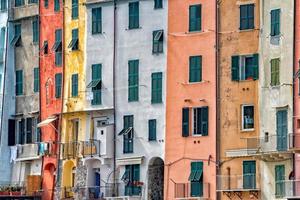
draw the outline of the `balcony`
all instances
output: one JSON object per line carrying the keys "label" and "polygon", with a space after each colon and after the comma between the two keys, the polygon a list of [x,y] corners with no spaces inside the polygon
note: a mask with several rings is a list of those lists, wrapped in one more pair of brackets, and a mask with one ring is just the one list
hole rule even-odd
{"label": "balcony", "polygon": [[101,157],[100,146],[100,140],[90,139],[92,140],[86,141],[78,141],[63,143],[61,144],[61,148],[62,158],[65,159],[70,159],[79,157],[80,158],[90,157],[94,157],[96,156]]}
{"label": "balcony", "polygon": [[52,141],[48,142],[43,142],[39,143],[39,155],[43,156],[52,157],[56,157],[57,153],[57,149],[58,145],[56,142]]}
{"label": "balcony", "polygon": [[291,158],[292,154],[290,150],[292,149],[290,149],[293,145],[293,138],[291,135],[287,136],[267,135],[264,137],[247,138],[243,138],[245,141],[245,148],[227,150],[226,152],[226,156],[229,157],[235,157],[254,156],[262,160],[267,161],[278,161],[287,159]]}
{"label": "balcony", "polygon": [[285,180],[283,181],[279,181],[275,183],[276,185],[276,189],[275,196],[276,198],[293,199],[300,199],[300,180]]}
{"label": "balcony", "polygon": [[9,19],[12,20],[18,20],[35,16],[38,16],[39,10],[39,5],[36,3],[32,3],[34,4],[29,4],[17,7],[14,7],[14,4],[9,10]]}
{"label": "balcony", "polygon": [[242,193],[246,192],[255,197],[258,199],[258,193],[260,190],[259,179],[256,174],[246,174],[244,175],[218,175],[217,178],[217,192],[224,192],[222,193],[229,197],[235,196],[242,197]]}
{"label": "balcony", "polygon": [[209,199],[210,197],[210,187],[209,183],[202,183],[204,184],[198,183],[194,184],[188,183],[175,183],[175,190],[174,195],[175,193],[175,199],[186,200],[200,200]]}
{"label": "balcony", "polygon": [[118,193],[114,193],[114,188],[118,189],[118,184],[115,185],[116,186],[115,188],[113,183],[108,183],[102,186],[94,186],[80,187],[76,192],[80,197],[80,199],[106,199],[106,197],[111,197]]}
{"label": "balcony", "polygon": [[25,145],[21,145],[17,146],[17,155],[16,159],[17,161],[30,160],[38,159],[40,158],[39,151],[39,145],[37,144],[23,144]]}

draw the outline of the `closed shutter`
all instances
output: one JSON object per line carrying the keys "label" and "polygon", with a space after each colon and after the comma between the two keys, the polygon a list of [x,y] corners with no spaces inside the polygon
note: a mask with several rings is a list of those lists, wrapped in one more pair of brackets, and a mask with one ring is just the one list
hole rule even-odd
{"label": "closed shutter", "polygon": [[189,7],[189,31],[201,31],[201,5],[193,5]]}
{"label": "closed shutter", "polygon": [[275,9],[277,10],[271,10],[271,36],[276,36],[280,34],[280,9]]}
{"label": "closed shutter", "polygon": [[151,96],[151,103],[162,103],[162,72],[158,72],[156,73],[152,73],[152,78],[151,89],[152,87]]}
{"label": "closed shutter", "polygon": [[[133,175],[132,179],[135,183],[136,182],[140,181],[140,165],[134,165],[132,166],[133,170]],[[140,193],[140,187],[138,186],[133,186],[132,191],[132,195],[139,195]]]}
{"label": "closed shutter", "polygon": [[101,7],[99,8],[93,8],[92,11],[92,34],[94,34],[101,33],[102,31],[102,9]]}
{"label": "closed shutter", "polygon": [[238,56],[232,56],[231,63],[231,73],[232,81],[239,81],[240,77],[240,68],[239,70],[240,64],[239,65],[240,59],[240,57]]}
{"label": "closed shutter", "polygon": [[284,196],[285,192],[285,186],[284,182],[285,178],[285,166],[283,165],[279,165],[275,166],[275,194],[276,198],[279,198]]}
{"label": "closed shutter", "polygon": [[134,101],[138,101],[139,97],[139,60],[130,60],[128,63],[128,101],[130,102]]}
{"label": "closed shutter", "polygon": [[72,19],[77,19],[78,17],[78,0],[72,0]]}
{"label": "closed shutter", "polygon": [[149,137],[149,141],[153,141],[156,140],[156,121],[157,120],[153,119],[148,121]]}
{"label": "closed shutter", "polygon": [[207,136],[208,134],[208,119],[209,121],[208,107],[204,107],[202,108],[201,109],[201,130],[202,136]]}
{"label": "closed shutter", "polygon": [[62,79],[62,74],[60,73],[58,74],[56,74],[55,77],[55,96],[56,98],[60,98],[61,97],[61,93]]}
{"label": "closed shutter", "polygon": [[191,134],[189,134],[189,129],[190,125],[189,124],[189,108],[183,108],[182,111],[182,137],[187,137]]}
{"label": "closed shutter", "polygon": [[16,95],[22,95],[23,93],[23,72],[22,70],[18,70],[17,72],[16,70]]}
{"label": "closed shutter", "polygon": [[243,188],[246,189],[256,189],[256,162],[254,161],[243,161]]}
{"label": "closed shutter", "polygon": [[271,62],[271,86],[275,86],[280,84],[280,60],[278,59],[272,59]]}
{"label": "closed shutter", "polygon": [[72,97],[77,97],[78,95],[78,74],[73,74],[72,77]]}
{"label": "closed shutter", "polygon": [[189,62],[190,62],[189,73],[189,82],[198,82],[202,81],[202,56],[191,56]]}
{"label": "closed shutter", "polygon": [[14,146],[16,143],[15,134],[16,136],[15,129],[15,120],[13,119],[9,119],[8,122],[8,146]]}
{"label": "closed shutter", "polygon": [[156,9],[163,8],[163,4],[162,0],[154,0],[154,8]]}
{"label": "closed shutter", "polygon": [[39,68],[34,68],[34,92],[39,92]]}
{"label": "closed shutter", "polygon": [[286,151],[287,149],[287,110],[278,110],[276,114],[277,131],[277,150],[280,151]]}
{"label": "closed shutter", "polygon": [[132,2],[130,3],[129,4],[129,29],[139,28],[139,2]]}
{"label": "closed shutter", "polygon": [[203,196],[203,162],[192,162],[191,165],[191,174],[189,179],[191,182],[191,196],[194,197],[199,197]]}
{"label": "closed shutter", "polygon": [[54,0],[54,11],[56,11],[56,12],[60,10],[60,0]]}
{"label": "closed shutter", "polygon": [[5,40],[6,34],[5,35],[6,30],[5,27],[3,27],[1,28],[0,43],[0,64],[3,60],[4,52],[5,47],[4,49],[5,44]]}
{"label": "closed shutter", "polygon": [[39,27],[38,20],[36,19],[32,22],[33,36],[33,42],[38,42],[39,38]]}
{"label": "closed shutter", "polygon": [[253,78],[254,80],[258,80],[259,76],[259,54],[254,54],[253,57]]}

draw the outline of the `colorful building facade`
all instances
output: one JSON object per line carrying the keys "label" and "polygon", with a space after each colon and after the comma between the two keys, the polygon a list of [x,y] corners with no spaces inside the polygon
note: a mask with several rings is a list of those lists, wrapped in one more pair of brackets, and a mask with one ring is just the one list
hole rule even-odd
{"label": "colorful building facade", "polygon": [[198,0],[185,1],[175,0],[169,1],[168,16],[168,51],[167,84],[166,119],[165,174],[165,199],[186,199],[200,197],[205,198],[216,199],[216,168],[217,164],[216,151],[216,88],[217,84],[216,57],[216,27],[217,29],[216,18],[216,1]]}

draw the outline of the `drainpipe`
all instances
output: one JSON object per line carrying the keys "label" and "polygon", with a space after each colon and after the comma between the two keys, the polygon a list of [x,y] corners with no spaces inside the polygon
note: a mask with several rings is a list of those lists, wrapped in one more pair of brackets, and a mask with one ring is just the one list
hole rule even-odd
{"label": "drainpipe", "polygon": [[[293,41],[293,74],[293,78],[295,73],[296,55],[295,53],[296,43],[295,39],[296,35],[296,20],[297,14],[296,16],[297,8],[296,10],[297,0],[294,0],[294,24]],[[295,80],[292,81],[293,85],[293,104],[293,118],[292,122],[293,132],[293,147],[295,143],[294,139],[296,138],[294,137],[295,131],[295,121],[294,123],[295,117],[294,119],[295,113]],[[296,179],[296,169],[295,158],[296,154],[294,154],[292,158],[293,166],[294,175],[294,179]],[[295,192],[294,190],[293,192]]]}
{"label": "drainpipe", "polygon": [[227,172],[228,178],[227,180],[228,186],[229,191],[231,188],[231,178],[230,180],[231,172],[231,168],[229,167],[225,168],[227,169]]}
{"label": "drainpipe", "polygon": [[[215,52],[216,59],[215,57],[216,63],[216,159],[217,163],[216,170],[216,174],[219,175],[220,173],[220,100],[220,93],[219,95],[220,87],[220,83],[219,79],[220,71],[220,63],[219,44],[219,29],[220,25],[219,12],[220,8],[219,7],[219,1],[216,1],[216,18],[215,16],[216,22],[215,21],[216,27],[216,54]],[[218,200],[221,199],[221,194],[218,192],[216,192],[216,196]],[[218,176],[216,176],[216,185],[218,182]]]}
{"label": "drainpipe", "polygon": [[116,55],[117,51],[116,44],[116,33],[117,27],[116,22],[117,22],[116,18],[117,12],[116,13],[117,5],[116,7],[117,1],[118,0],[113,0],[114,6],[114,17],[113,21],[114,25],[113,32],[114,30],[113,37],[113,109],[114,123],[113,128],[114,132],[113,149],[113,192],[112,196],[116,196],[117,195],[116,192],[116,157],[116,122],[117,122],[116,117],[116,73],[115,75],[116,69]]}

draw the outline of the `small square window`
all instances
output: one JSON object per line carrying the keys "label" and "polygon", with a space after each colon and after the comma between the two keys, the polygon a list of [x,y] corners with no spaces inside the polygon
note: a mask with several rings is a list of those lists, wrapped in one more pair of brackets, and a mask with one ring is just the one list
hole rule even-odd
{"label": "small square window", "polygon": [[245,130],[250,130],[254,129],[254,106],[252,105],[243,105],[242,108],[242,129]]}

